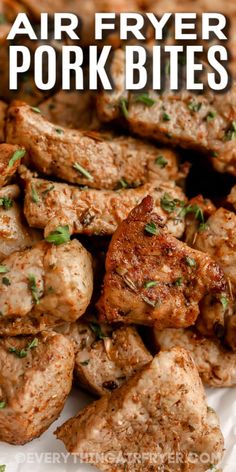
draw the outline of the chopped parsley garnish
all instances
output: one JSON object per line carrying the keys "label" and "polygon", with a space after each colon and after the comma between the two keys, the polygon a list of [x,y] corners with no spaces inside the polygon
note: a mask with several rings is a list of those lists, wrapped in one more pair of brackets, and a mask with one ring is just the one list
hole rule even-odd
{"label": "chopped parsley garnish", "polygon": [[211,157],[215,158],[218,157],[219,154],[217,153],[219,152],[213,151],[211,155]]}
{"label": "chopped parsley garnish", "polygon": [[12,285],[11,284],[10,280],[6,277],[3,277],[2,280],[3,285],[8,286]]}
{"label": "chopped parsley garnish", "polygon": [[11,353],[15,354],[17,357],[22,358],[26,357],[27,356],[27,352],[32,349],[37,347],[38,345],[38,340],[39,339],[35,338],[29,343],[28,344],[25,349],[18,349],[14,347],[10,347],[8,351]]}
{"label": "chopped parsley garnish", "polygon": [[93,180],[93,176],[83,167],[80,164],[76,163],[74,165],[73,163],[73,168],[77,170],[79,172],[85,177],[89,180],[91,181]]}
{"label": "chopped parsley garnish", "polygon": [[60,245],[66,243],[70,241],[70,237],[69,226],[67,225],[63,226],[59,226],[55,231],[50,232],[48,236],[44,239],[48,242],[56,245]]}
{"label": "chopped parsley garnish", "polygon": [[195,259],[188,256],[186,256],[185,259],[186,264],[190,267],[191,267],[191,268],[196,266],[196,262]]}
{"label": "chopped parsley garnish", "polygon": [[225,136],[225,140],[228,141],[236,139],[236,121],[233,121],[231,124],[230,128],[226,131]]}
{"label": "chopped parsley garnish", "polygon": [[32,201],[37,204],[38,204],[39,200],[39,196],[34,185],[31,186],[32,194],[31,192]]}
{"label": "chopped parsley garnish", "polygon": [[88,360],[86,360],[79,363],[83,366],[87,366],[89,364],[90,360],[89,358]]}
{"label": "chopped parsley garnish", "polygon": [[9,272],[9,269],[4,265],[0,265],[0,273],[4,274]]}
{"label": "chopped parsley garnish", "polygon": [[164,112],[162,116],[163,121],[170,121],[171,120],[170,115],[165,112]]}
{"label": "chopped parsley garnish", "polygon": [[141,94],[136,97],[136,101],[139,102],[144,103],[146,106],[151,107],[155,104],[155,100],[150,97],[148,93],[145,93]]}
{"label": "chopped parsley garnish", "polygon": [[208,122],[212,121],[216,116],[218,114],[214,111],[209,111],[206,117],[206,121]]}
{"label": "chopped parsley garnish", "polygon": [[153,280],[152,280],[145,282],[144,287],[146,288],[150,288],[156,286],[158,282]]}
{"label": "chopped parsley garnish", "polygon": [[65,132],[63,130],[59,128],[55,128],[55,130],[58,134],[62,134]]}
{"label": "chopped parsley garnish", "polygon": [[41,114],[41,110],[37,107],[35,107],[31,106],[31,110],[36,113],[39,114]]}
{"label": "chopped parsley garnish", "polygon": [[201,109],[202,105],[202,103],[200,102],[196,102],[192,101],[188,103],[188,106],[189,110],[194,111],[192,112],[197,112]]}
{"label": "chopped parsley garnish", "polygon": [[156,163],[159,167],[164,168],[165,168],[168,163],[168,162],[165,158],[165,157],[161,155],[157,157],[155,161],[155,165]]}
{"label": "chopped parsley garnish", "polygon": [[192,204],[185,206],[181,211],[181,216],[185,216],[190,213],[194,214],[195,218],[201,223],[204,223],[204,217],[203,210],[197,204],[191,205]]}
{"label": "chopped parsley garnish", "polygon": [[228,306],[228,298],[226,296],[222,296],[220,299],[220,301],[224,310],[226,310]]}
{"label": "chopped parsley garnish", "polygon": [[6,470],[6,465],[0,465],[0,472],[5,472]]}
{"label": "chopped parsley garnish", "polygon": [[168,193],[164,193],[164,194],[160,201],[162,209],[167,212],[170,213],[171,213],[175,211],[177,207],[181,206],[182,208],[185,203],[185,202],[175,198],[176,199],[172,199],[170,195]]}
{"label": "chopped parsley garnish", "polygon": [[128,100],[124,98],[121,98],[120,103],[120,107],[123,114],[125,118],[128,118],[129,113],[128,110]]}
{"label": "chopped parsley garnish", "polygon": [[174,282],[174,286],[178,287],[182,285],[182,281],[183,281],[182,277],[178,277]]}
{"label": "chopped parsley garnish", "polygon": [[34,275],[30,274],[28,277],[28,285],[29,289],[31,292],[33,300],[36,305],[39,304],[39,296],[37,287],[36,278]]}
{"label": "chopped parsley garnish", "polygon": [[91,323],[90,322],[90,326],[91,330],[95,333],[97,339],[103,339],[107,337],[103,332],[100,325],[97,323],[93,323],[95,322]]}
{"label": "chopped parsley garnish", "polygon": [[1,401],[0,404],[0,409],[4,409],[6,406],[6,402],[5,401]]}
{"label": "chopped parsley garnish", "polygon": [[13,205],[13,200],[9,197],[5,196],[5,197],[0,198],[0,206],[2,206],[5,211],[6,209],[6,211],[10,209]]}
{"label": "chopped parsley garnish", "polygon": [[129,185],[125,179],[126,178],[121,178],[118,183],[119,183],[120,188],[128,188],[129,186]]}
{"label": "chopped parsley garnish", "polygon": [[146,233],[148,233],[152,235],[156,235],[158,234],[158,230],[156,224],[154,222],[150,222],[145,225],[145,229]]}
{"label": "chopped parsley garnish", "polygon": [[18,149],[20,150],[16,150],[13,154],[8,164],[8,168],[12,168],[14,166],[15,162],[24,157],[26,151],[22,149]]}
{"label": "chopped parsley garnish", "polygon": [[202,232],[208,229],[209,227],[207,223],[200,223],[198,228],[198,232]]}

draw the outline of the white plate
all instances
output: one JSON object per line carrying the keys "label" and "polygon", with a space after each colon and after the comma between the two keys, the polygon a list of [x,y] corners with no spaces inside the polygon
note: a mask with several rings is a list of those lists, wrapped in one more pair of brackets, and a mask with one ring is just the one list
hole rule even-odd
{"label": "white plate", "polygon": [[[41,437],[23,446],[12,446],[4,443],[0,443],[0,464],[6,464],[6,472],[87,472],[98,471],[95,467],[75,463],[76,459],[68,454],[64,447],[63,443],[55,438],[53,434],[58,425],[60,425],[67,419],[74,415],[92,400],[88,395],[74,388],[60,417]],[[224,472],[236,472],[236,389],[207,389],[208,404],[216,410],[220,418],[221,426],[225,439],[225,444],[226,450],[222,467]]]}

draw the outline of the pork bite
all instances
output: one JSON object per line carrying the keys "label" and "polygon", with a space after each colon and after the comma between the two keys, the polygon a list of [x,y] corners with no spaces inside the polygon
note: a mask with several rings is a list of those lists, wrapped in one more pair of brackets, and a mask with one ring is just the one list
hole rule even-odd
{"label": "pork bite", "polygon": [[[141,204],[132,211],[126,220],[122,222],[113,236],[106,257],[106,271],[102,296],[98,304],[100,311],[101,319],[110,322],[136,323],[146,325],[153,325],[159,329],[170,328],[186,327],[194,324],[200,312],[200,305],[208,295],[213,295],[219,304],[219,298],[226,289],[226,283],[223,272],[213,259],[199,251],[194,250],[172,236],[163,228],[158,215],[153,212],[153,201],[151,197],[146,197]],[[212,325],[217,321],[213,318]]]}
{"label": "pork bite", "polygon": [[4,102],[0,100],[0,143],[4,142],[5,140],[5,118],[6,114],[7,106]]}
{"label": "pork bite", "polygon": [[0,188],[7,184],[12,177],[16,172],[21,162],[22,157],[25,155],[25,150],[16,145],[7,144],[3,143],[5,144],[0,144]]}
{"label": "pork bite", "polygon": [[154,139],[160,142],[174,146],[178,145],[184,148],[198,150],[212,157],[212,164],[217,171],[230,173],[236,176],[236,151],[235,142],[236,134],[235,130],[236,126],[236,87],[234,82],[229,92],[222,94],[216,94],[208,90],[199,96],[187,90],[176,91],[166,90],[160,94],[152,91],[144,99],[142,94],[128,94],[124,89],[124,51],[117,51],[114,58],[115,64],[112,70],[117,72],[112,75],[115,85],[115,89],[113,93],[102,92],[97,103],[98,116],[102,121],[107,122],[123,117],[130,130],[140,136]]}
{"label": "pork bite", "polygon": [[236,383],[236,353],[223,347],[220,341],[216,338],[207,338],[192,329],[168,329],[161,331],[154,329],[154,337],[156,348],[162,350],[171,349],[175,347],[181,347],[189,351],[195,363],[202,381],[206,386],[215,387],[235,387]]}
{"label": "pork bite", "polygon": [[13,444],[24,444],[39,436],[56,420],[64,406],[65,401],[71,389],[74,360],[73,346],[65,337],[59,334],[45,331],[35,338],[29,337],[9,337],[0,339],[0,368],[1,372],[0,387],[0,440]]}
{"label": "pork bite", "polygon": [[[215,412],[207,408],[205,394],[196,367],[188,353],[183,349],[177,348],[170,351],[163,351],[138,373],[119,389],[97,401],[93,403],[79,413],[77,417],[70,419],[56,431],[57,437],[63,441],[68,451],[79,456],[85,461],[83,454],[87,453],[87,462],[93,463],[102,471],[121,471],[140,472],[144,470],[150,471],[159,471],[161,466],[179,472],[185,468],[192,471],[204,472],[207,468],[221,460],[223,452],[223,439]],[[199,457],[203,451],[209,454],[209,464],[202,464]],[[112,463],[105,460],[108,453],[113,459]],[[194,450],[196,462],[190,461]]]}
{"label": "pork bite", "polygon": [[32,246],[42,238],[41,232],[37,230],[28,227],[21,206],[19,205],[18,198],[20,194],[20,188],[16,185],[8,185],[0,190],[0,261],[14,252],[20,250],[28,248]]}
{"label": "pork bite", "polygon": [[112,235],[120,223],[128,216],[129,212],[149,194],[153,196],[155,208],[163,224],[167,225],[168,230],[177,237],[182,237],[185,226],[184,215],[181,211],[186,202],[186,198],[182,190],[172,182],[163,182],[157,181],[143,185],[135,189],[123,188],[119,191],[78,188],[65,184],[57,183],[33,177],[31,173],[22,167],[20,174],[25,183],[25,190],[24,211],[28,224],[32,227],[44,229],[46,235],[60,225],[69,225],[70,232],[75,234],[98,235]]}
{"label": "pork bite", "polygon": [[[47,327],[68,321],[72,322],[79,318],[85,311],[91,299],[93,287],[92,257],[76,239],[66,244],[49,244],[45,241],[37,243],[33,248],[16,252],[4,259],[1,263],[0,302],[0,335],[6,335],[27,334],[42,329],[41,325],[44,321]],[[55,235],[56,238],[62,237],[61,233]]]}
{"label": "pork bite", "polygon": [[7,142],[16,143],[25,147],[29,155],[30,162],[38,171],[48,175],[53,175],[71,183],[77,184],[99,189],[118,189],[123,181],[127,187],[136,187],[145,183],[157,180],[161,177],[164,180],[176,180],[182,177],[183,173],[179,173],[177,155],[172,151],[126,136],[115,136],[110,133],[94,133],[58,127],[47,121],[31,107],[25,104],[12,104],[7,115],[6,135]]}
{"label": "pork bite", "polygon": [[104,395],[118,388],[145,365],[151,361],[152,357],[144,345],[135,327],[121,327],[114,330],[105,325],[101,325],[95,321],[88,323],[77,322],[58,329],[73,342],[75,351],[75,368],[74,372],[76,383],[95,395],[100,396]]}

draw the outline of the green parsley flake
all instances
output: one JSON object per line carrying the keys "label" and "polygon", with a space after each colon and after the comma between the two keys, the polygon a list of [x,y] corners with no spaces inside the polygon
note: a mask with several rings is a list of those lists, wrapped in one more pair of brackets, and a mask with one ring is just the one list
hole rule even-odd
{"label": "green parsley flake", "polygon": [[228,141],[236,139],[236,121],[233,121],[230,126],[228,130],[226,131],[225,136],[225,140]]}
{"label": "green parsley flake", "polygon": [[209,111],[206,117],[206,121],[208,122],[212,121],[216,116],[218,114],[214,111]]}
{"label": "green parsley flake", "polygon": [[158,234],[158,230],[156,224],[154,222],[150,222],[145,225],[145,231],[150,234],[152,235],[156,235]]}
{"label": "green parsley flake", "polygon": [[39,304],[39,296],[37,286],[36,277],[34,275],[30,274],[28,277],[28,285],[29,289],[31,292],[33,300],[36,305]]}
{"label": "green parsley flake", "polygon": [[31,192],[32,201],[37,204],[39,203],[39,196],[34,185],[31,186],[32,194]]}
{"label": "green parsley flake", "polygon": [[188,256],[186,256],[185,259],[186,264],[190,267],[191,267],[191,268],[196,266],[196,262],[195,259]]}
{"label": "green parsley flake", "polygon": [[4,265],[0,265],[0,273],[4,274],[9,272],[9,269]]}
{"label": "green parsley flake", "polygon": [[144,104],[149,107],[151,107],[155,104],[155,100],[150,97],[148,93],[144,93],[139,95],[136,97],[136,102],[140,102]]}
{"label": "green parsley flake", "polygon": [[174,282],[174,286],[178,287],[182,285],[183,280],[182,277],[178,277]]}
{"label": "green parsley flake", "polygon": [[13,200],[9,197],[5,196],[5,197],[0,198],[0,206],[2,206],[5,211],[6,209],[6,211],[10,209],[13,205]]}
{"label": "green parsley flake", "polygon": [[0,472],[5,472],[6,470],[6,465],[0,465]]}
{"label": "green parsley flake", "polygon": [[55,128],[55,130],[58,134],[62,134],[65,132],[63,130],[59,128]]}
{"label": "green parsley flake", "polygon": [[35,107],[31,106],[31,110],[36,113],[39,114],[41,114],[41,110],[37,107]]}
{"label": "green parsley flake", "polygon": [[120,107],[123,114],[125,118],[128,118],[129,113],[128,110],[128,100],[124,98],[121,98],[120,103]]}
{"label": "green parsley flake", "polygon": [[90,322],[90,326],[91,330],[95,333],[97,339],[103,339],[107,337],[103,332],[100,325],[97,323],[93,323],[95,322],[91,323]]}
{"label": "green parsley flake", "polygon": [[162,116],[163,121],[170,121],[171,120],[170,115],[165,112],[164,112]]}
{"label": "green parsley flake", "polygon": [[8,168],[12,168],[14,166],[15,162],[23,158],[26,152],[25,150],[21,149],[17,150],[13,153],[13,154],[8,164]]}
{"label": "green parsley flake", "polygon": [[122,188],[128,188],[129,186],[129,185],[125,179],[126,178],[121,178],[118,183],[119,183],[121,189]]}
{"label": "green parsley flake", "polygon": [[170,195],[168,193],[164,193],[164,194],[160,201],[162,209],[167,212],[170,213],[174,212],[175,211],[177,207],[181,206],[182,207],[185,203],[185,202],[175,198],[176,199],[172,199]]}
{"label": "green parsley flake", "polygon": [[70,241],[70,237],[69,226],[67,225],[65,226],[60,226],[56,228],[56,230],[51,232],[45,239],[48,242],[56,245],[60,245],[66,243]]}
{"label": "green parsley flake", "polygon": [[74,165],[73,163],[73,168],[77,170],[79,172],[85,177],[88,179],[88,180],[93,181],[93,176],[85,169],[80,164],[76,163]]}
{"label": "green parsley flake", "polygon": [[226,311],[227,307],[228,307],[228,303],[229,303],[227,298],[226,296],[222,296],[220,299],[220,301],[224,310]]}
{"label": "green parsley flake", "polygon": [[168,162],[165,158],[165,157],[161,155],[157,157],[155,161],[155,165],[156,164],[161,168],[165,168],[168,163]]}
{"label": "green parsley flake", "polygon": [[42,190],[42,195],[46,196],[44,195],[46,195],[53,190],[54,190],[55,186],[53,185],[50,186],[46,189],[43,191]]}
{"label": "green parsley flake", "polygon": [[15,354],[17,357],[22,358],[26,357],[27,356],[27,352],[32,349],[37,347],[38,345],[38,340],[39,339],[35,338],[29,343],[28,344],[25,349],[18,349],[14,347],[10,347],[8,351],[11,353]]}
{"label": "green parsley flake", "polygon": [[191,109],[191,111],[196,113],[197,112],[201,109],[202,105],[202,103],[200,102],[196,102],[192,101],[188,103],[188,107],[190,111]]}
{"label": "green parsley flake", "polygon": [[80,361],[80,365],[85,366],[87,366],[89,364],[90,360],[89,359],[81,362]]}
{"label": "green parsley flake", "polygon": [[145,282],[144,287],[146,288],[150,288],[156,286],[158,282],[153,280]]}
{"label": "green parsley flake", "polygon": [[1,401],[0,404],[0,409],[4,409],[6,406],[6,402],[5,401]]}

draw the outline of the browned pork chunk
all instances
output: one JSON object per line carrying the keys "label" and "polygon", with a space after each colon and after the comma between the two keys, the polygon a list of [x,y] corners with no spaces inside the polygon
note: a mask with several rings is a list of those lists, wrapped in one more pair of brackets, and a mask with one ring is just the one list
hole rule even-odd
{"label": "browned pork chunk", "polygon": [[21,160],[25,153],[26,152],[17,145],[5,144],[0,144],[0,188],[7,184],[11,178],[16,172],[20,164]]}
{"label": "browned pork chunk", "polygon": [[[181,237],[183,235],[185,224],[184,216],[181,211],[186,202],[186,197],[180,188],[171,182],[164,182],[156,181],[152,183],[148,183],[137,188],[131,189],[124,188],[118,191],[77,188],[66,184],[57,183],[33,177],[31,173],[26,169],[22,167],[20,173],[22,178],[25,182],[25,191],[24,212],[29,225],[32,227],[45,229],[45,235],[54,230],[58,226],[68,224],[70,228],[71,233],[80,233],[90,235],[94,234],[99,235],[109,235],[113,234],[119,224],[128,216],[129,212],[149,194],[153,197],[155,204],[155,210],[161,219],[162,223],[167,225],[169,232],[177,237]],[[174,208],[169,206],[174,204]]]}
{"label": "browned pork chunk", "polygon": [[222,345],[216,338],[206,338],[195,331],[191,329],[168,329],[161,331],[154,329],[154,337],[157,348],[162,350],[171,349],[178,346],[184,348],[189,351],[194,360],[203,383],[208,386],[215,387],[236,387],[236,353],[226,349]]}
{"label": "browned pork chunk", "polygon": [[131,131],[142,137],[152,138],[160,142],[175,146],[178,145],[184,148],[192,148],[209,154],[212,158],[212,165],[220,172],[228,172],[236,176],[236,87],[234,83],[229,92],[222,94],[215,94],[209,90],[199,96],[185,89],[179,92],[167,90],[160,94],[153,92],[148,93],[151,101],[149,106],[142,99],[143,94],[138,95],[128,94],[124,90],[124,51],[116,51],[114,59],[115,63],[112,70],[117,72],[112,74],[116,90],[112,93],[103,92],[98,100],[97,106],[100,119],[106,122],[119,118],[123,115]]}
{"label": "browned pork chunk", "polygon": [[0,382],[0,440],[14,444],[23,444],[41,435],[60,414],[71,388],[74,362],[74,354],[72,345],[65,337],[59,334],[45,331],[35,338],[29,337],[8,337],[0,340],[0,369],[1,373]]}
{"label": "browned pork chunk", "polygon": [[29,154],[30,160],[37,170],[48,175],[53,175],[69,182],[99,189],[116,189],[122,181],[127,186],[133,187],[162,178],[164,180],[177,180],[179,177],[177,157],[173,152],[133,138],[125,136],[117,137],[110,134],[96,133],[60,128],[47,121],[33,108],[25,104],[12,104],[9,109],[6,128],[7,142],[15,143],[24,147]]}
{"label": "browned pork chunk", "polygon": [[[204,297],[214,295],[215,303],[219,304],[219,297],[227,290],[223,272],[213,259],[199,251],[194,250],[172,236],[163,228],[159,216],[153,212],[153,201],[151,197],[146,197],[140,205],[136,207],[119,227],[113,236],[106,257],[106,271],[102,296],[99,302],[101,318],[110,322],[134,323],[148,325],[153,325],[159,329],[170,328],[186,327],[194,324],[200,312],[199,304],[204,301]],[[216,320],[211,320],[213,326]]]}
{"label": "browned pork chunk", "polygon": [[[220,298],[221,304],[225,312],[225,316],[227,320],[226,339],[229,345],[236,351],[236,317],[235,312],[236,284],[235,266],[236,260],[235,252],[236,250],[236,214],[223,208],[219,208],[211,214],[211,215],[206,221],[202,230],[197,232],[193,240],[188,236],[191,232],[191,221],[187,222],[187,228],[186,237],[190,244],[196,249],[204,252],[210,255],[217,262],[224,272],[227,280],[228,288],[228,295],[224,295]],[[214,304],[209,304],[202,316],[198,328],[205,332],[206,327],[205,316],[208,320],[210,312],[212,312],[212,317],[216,316]]]}
{"label": "browned pork chunk", "polygon": [[[185,470],[193,472],[205,472],[207,468],[219,462],[223,453],[223,439],[215,412],[207,407],[205,394],[196,367],[188,353],[183,349],[177,348],[170,351],[163,351],[150,363],[119,389],[93,403],[79,413],[77,417],[70,419],[56,431],[57,437],[63,441],[68,451],[94,464],[103,471],[121,472],[125,470],[129,472],[156,472],[161,469],[179,472]],[[200,457],[202,452],[209,454],[209,464],[201,463]],[[194,454],[196,461],[191,460]],[[113,462],[108,462],[109,456]]]}
{"label": "browned pork chunk", "polygon": [[17,199],[20,194],[20,188],[16,185],[8,185],[0,190],[0,261],[15,251],[31,247],[36,242],[42,239],[41,232],[28,227],[24,217],[23,212],[17,200]]}
{"label": "browned pork chunk", "polygon": [[76,356],[74,373],[77,384],[94,394],[100,396],[116,389],[124,383],[145,365],[152,360],[152,357],[145,347],[140,336],[134,327],[122,327],[115,330],[111,330],[106,326],[101,325],[96,322],[84,323],[80,321],[58,329],[73,342]]}
{"label": "browned pork chunk", "polygon": [[[79,318],[85,311],[90,301],[93,287],[93,277],[91,256],[76,239],[66,244],[57,245],[44,242],[39,242],[30,249],[13,253],[1,262],[0,299],[0,335],[8,334],[12,335],[33,333],[41,330],[44,320],[46,325],[51,326],[68,321],[72,322]],[[62,228],[55,238],[62,237],[67,228]]]}

